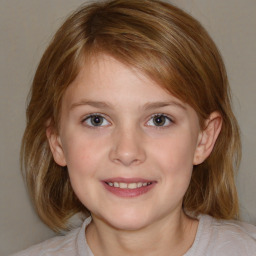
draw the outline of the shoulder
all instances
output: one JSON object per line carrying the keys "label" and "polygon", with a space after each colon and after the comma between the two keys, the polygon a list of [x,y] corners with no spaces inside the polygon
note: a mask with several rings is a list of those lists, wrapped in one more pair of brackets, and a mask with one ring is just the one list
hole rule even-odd
{"label": "shoulder", "polygon": [[256,251],[256,226],[246,223],[238,221],[232,220],[218,220],[207,215],[201,215],[199,223],[202,222],[201,229],[201,239],[203,247],[207,244],[207,249],[215,253],[211,255],[230,255],[234,256],[239,255],[254,255]]}
{"label": "shoulder", "polygon": [[226,238],[237,242],[241,241],[245,242],[252,242],[255,246],[256,238],[256,226],[244,222],[233,220],[218,220],[213,218],[209,216],[207,216],[209,222],[211,222],[211,226],[213,234],[218,234],[218,237],[222,238]]}
{"label": "shoulder", "polygon": [[76,247],[75,245],[75,241],[78,233],[79,233],[79,229],[76,229],[64,236],[57,236],[36,245],[32,246],[29,248],[16,254],[12,255],[13,256],[33,256],[64,255],[73,255],[72,253],[68,254],[69,252],[74,251]]}
{"label": "shoulder", "polygon": [[[36,245],[32,246],[27,249],[10,256],[53,256],[60,255],[65,256],[76,255],[74,256],[82,255],[87,256],[91,255],[89,251],[90,250],[87,245],[85,235],[85,230],[86,226],[91,222],[90,218],[85,220],[85,221],[82,227],[73,230],[69,232],[63,236],[58,236],[54,237]],[[79,253],[83,250],[83,254]]]}

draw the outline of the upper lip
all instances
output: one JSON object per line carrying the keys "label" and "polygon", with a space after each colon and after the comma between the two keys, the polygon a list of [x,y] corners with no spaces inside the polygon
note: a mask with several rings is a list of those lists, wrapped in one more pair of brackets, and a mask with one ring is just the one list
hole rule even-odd
{"label": "upper lip", "polygon": [[140,183],[138,182],[145,183],[149,183],[156,182],[156,181],[148,179],[140,178],[128,178],[120,177],[116,177],[114,178],[110,178],[102,180],[105,182],[116,182],[121,183],[119,182],[126,183]]}

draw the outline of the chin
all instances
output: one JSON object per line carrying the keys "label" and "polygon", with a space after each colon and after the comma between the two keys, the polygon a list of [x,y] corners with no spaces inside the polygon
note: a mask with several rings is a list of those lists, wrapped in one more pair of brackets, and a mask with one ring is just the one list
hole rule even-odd
{"label": "chin", "polygon": [[139,230],[147,226],[147,222],[144,221],[146,220],[141,221],[137,219],[135,221],[131,221],[130,219],[128,220],[116,221],[112,221],[112,223],[111,223],[114,228],[119,230],[132,231]]}
{"label": "chin", "polygon": [[111,216],[109,218],[105,218],[105,222],[114,228],[120,230],[125,230],[129,231],[138,230],[143,228],[148,225],[149,221],[145,215],[145,212],[140,213],[136,212],[125,212],[127,213],[121,212],[123,213],[119,213],[111,214]]}

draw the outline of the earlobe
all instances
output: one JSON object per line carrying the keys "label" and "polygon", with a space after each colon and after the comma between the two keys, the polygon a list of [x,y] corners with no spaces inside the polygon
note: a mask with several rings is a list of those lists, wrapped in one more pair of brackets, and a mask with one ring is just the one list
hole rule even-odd
{"label": "earlobe", "polygon": [[219,134],[221,130],[222,124],[222,118],[219,112],[213,112],[205,122],[205,126],[203,130],[200,133],[194,157],[194,160],[193,164],[196,165],[200,164],[210,155],[212,151]]}
{"label": "earlobe", "polygon": [[61,141],[59,136],[56,132],[54,128],[50,127],[47,127],[46,132],[47,137],[50,148],[54,159],[57,164],[61,166],[66,166],[66,162],[63,150]]}

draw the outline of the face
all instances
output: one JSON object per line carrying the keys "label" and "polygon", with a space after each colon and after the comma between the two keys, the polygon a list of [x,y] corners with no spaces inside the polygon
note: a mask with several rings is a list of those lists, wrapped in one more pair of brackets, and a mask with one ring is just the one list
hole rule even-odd
{"label": "face", "polygon": [[140,72],[124,65],[108,55],[100,55],[85,63],[76,79],[68,88],[63,98],[59,133],[50,138],[50,142],[55,160],[60,165],[67,165],[73,189],[80,200],[91,212],[94,219],[100,219],[116,228],[133,230],[141,228],[180,212],[182,208],[182,200],[190,181],[193,167],[201,158],[199,147],[202,136],[196,112],[188,105],[180,101]]}

